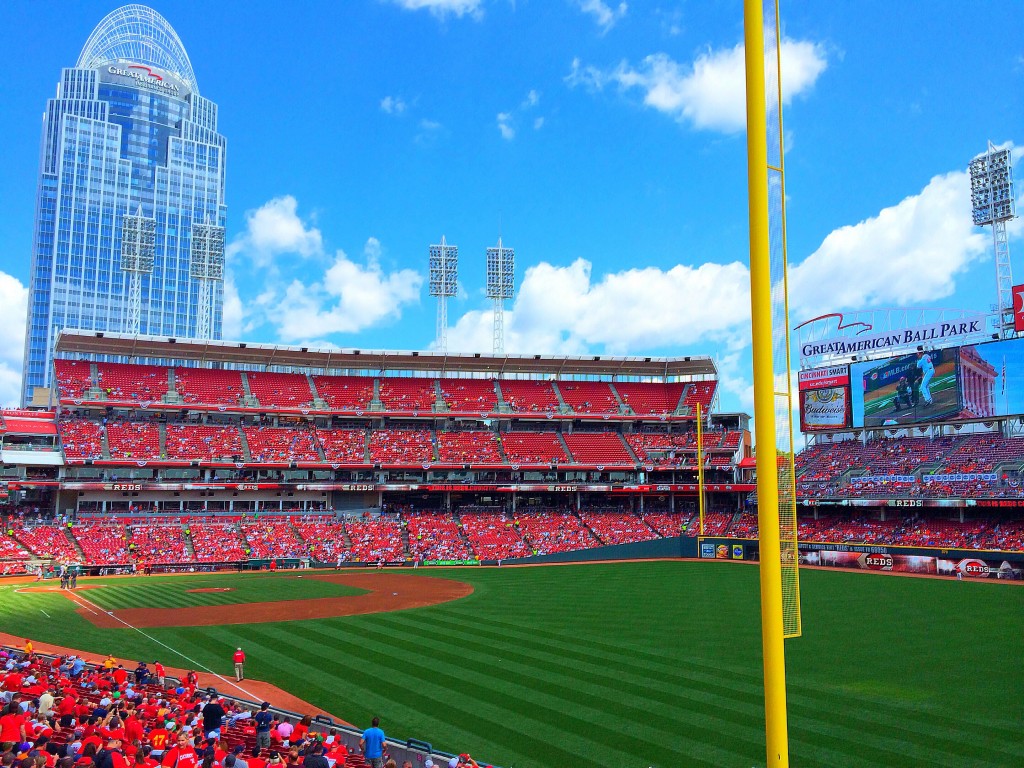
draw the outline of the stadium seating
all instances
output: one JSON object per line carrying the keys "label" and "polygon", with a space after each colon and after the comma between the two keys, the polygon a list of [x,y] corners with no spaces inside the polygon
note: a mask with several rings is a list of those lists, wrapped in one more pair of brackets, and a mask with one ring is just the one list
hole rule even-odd
{"label": "stadium seating", "polygon": [[128,539],[124,525],[110,521],[105,521],[101,523],[87,524],[77,524],[71,530],[74,537],[85,556],[85,563],[108,564],[125,564],[131,561]]}
{"label": "stadium seating", "polygon": [[322,429],[317,431],[317,438],[324,453],[325,460],[330,463],[355,464],[366,464],[367,436],[367,431],[362,429]]}
{"label": "stadium seating", "polygon": [[513,519],[498,511],[490,509],[462,508],[460,512],[460,520],[463,531],[477,557],[482,560],[495,560],[529,556],[532,552],[529,546],[518,532]]}
{"label": "stadium seating", "polygon": [[214,369],[177,367],[174,371],[177,392],[183,403],[216,406],[237,406],[242,404],[245,393],[239,371]]}
{"label": "stadium seating", "polygon": [[330,409],[340,411],[364,411],[368,409],[373,397],[374,387],[374,379],[370,377],[338,376],[326,376],[318,375],[313,377],[314,384],[319,395],[326,403]]}
{"label": "stadium seating", "polygon": [[592,510],[580,512],[580,518],[591,530],[603,544],[610,545],[639,542],[658,538],[658,534],[639,517],[631,513],[626,513],[613,510]]}
{"label": "stadium seating", "polygon": [[35,556],[45,558],[51,558],[63,563],[79,563],[82,559],[62,526],[38,525],[31,526],[21,525],[13,527],[14,537],[24,545]]}
{"label": "stadium seating", "polygon": [[516,511],[516,523],[526,542],[536,554],[548,554],[593,548],[601,545],[592,532],[572,513],[559,513],[555,510],[547,509]]}
{"label": "stadium seating", "polygon": [[93,385],[92,378],[92,365],[89,361],[58,359],[54,359],[55,377],[60,397],[64,399],[84,399]]}
{"label": "stadium seating", "polygon": [[300,537],[287,516],[264,516],[254,520],[246,520],[241,523],[241,531],[250,551],[249,556],[255,558],[295,558],[307,556],[309,552],[309,546]]}
{"label": "stadium seating", "polygon": [[563,400],[574,412],[582,414],[617,414],[620,410],[618,401],[607,382],[579,381],[559,381],[557,385]]}
{"label": "stadium seating", "polygon": [[690,409],[689,414],[696,416],[696,407],[699,403],[703,414],[708,414],[716,392],[717,382],[713,381],[707,382],[698,382],[688,385],[684,398],[683,406]]}
{"label": "stadium seating", "polygon": [[577,433],[567,434],[563,436],[571,454],[571,461],[577,464],[623,466],[633,466],[637,463],[625,447],[619,434],[610,432],[602,433]]}
{"label": "stadium seating", "polygon": [[252,461],[262,463],[319,462],[320,458],[317,450],[313,431],[308,428],[262,427],[253,427],[245,426],[243,430],[249,449]]}
{"label": "stadium seating", "polygon": [[449,410],[453,412],[492,413],[497,410],[497,396],[493,379],[440,379],[440,387],[444,401]]}
{"label": "stadium seating", "polygon": [[105,393],[107,400],[113,401],[150,402],[160,402],[168,391],[168,371],[165,367],[146,365],[111,363],[96,363],[98,387]]}
{"label": "stadium seating", "polygon": [[501,446],[511,465],[549,465],[553,463],[568,464],[570,460],[564,449],[557,433],[553,432],[506,432],[501,435]]}
{"label": "stadium seating", "polygon": [[168,459],[183,460],[220,461],[241,461],[243,451],[239,430],[236,426],[174,425],[168,424],[166,428],[166,455]]}
{"label": "stadium seating", "polygon": [[662,537],[678,536],[692,524],[693,514],[686,512],[646,511],[642,516],[645,523]]}
{"label": "stadium seating", "polygon": [[402,525],[397,519],[380,517],[371,519],[345,522],[345,531],[351,543],[351,560],[359,562],[396,561],[405,559],[405,549],[402,539]]}
{"label": "stadium seating", "polygon": [[379,398],[386,411],[403,412],[432,412],[436,401],[435,379],[419,378],[381,377],[379,387]]}
{"label": "stadium seating", "polygon": [[685,535],[689,537],[695,537],[699,535],[712,536],[725,536],[734,517],[733,513],[723,512],[707,512],[704,517],[704,531],[701,535],[699,516],[694,516],[687,528]]}
{"label": "stadium seating", "polygon": [[62,449],[66,458],[74,460],[94,460],[103,458],[103,426],[98,422],[93,420],[72,418],[58,421],[58,432]]}
{"label": "stadium seating", "polygon": [[459,528],[451,515],[447,513],[420,513],[403,515],[408,535],[410,553],[414,559],[431,560],[469,560],[472,555],[461,535]]}
{"label": "stadium seating", "polygon": [[159,425],[148,422],[124,422],[110,421],[106,428],[110,455],[111,459],[153,460],[161,458]]}
{"label": "stadium seating", "polygon": [[248,371],[247,378],[250,392],[263,408],[300,409],[312,407],[313,395],[306,376],[298,374]]}
{"label": "stadium seating", "polygon": [[450,432],[442,431],[437,433],[437,449],[440,463],[470,464],[474,465],[489,464],[504,464],[495,432],[485,431],[468,431]]}
{"label": "stadium seating", "polygon": [[186,523],[186,531],[190,537],[197,562],[232,562],[246,559],[248,547],[241,534],[237,523],[216,523],[194,520]]}
{"label": "stadium seating", "polygon": [[501,379],[499,385],[505,402],[513,412],[524,413],[556,413],[560,410],[558,398],[550,382],[535,380]]}
{"label": "stadium seating", "polygon": [[641,462],[661,468],[688,466],[694,466],[696,459],[696,433],[671,434],[638,432],[625,435],[625,439]]}
{"label": "stadium seating", "polygon": [[330,563],[345,562],[350,559],[351,553],[345,542],[345,527],[343,523],[338,521],[332,516],[307,519],[292,518],[299,535],[306,545],[312,557],[321,562]]}
{"label": "stadium seating", "polygon": [[430,432],[426,430],[374,430],[370,436],[369,447],[371,462],[386,465],[431,463],[433,459],[433,446]]}
{"label": "stadium seating", "polygon": [[0,561],[23,560],[29,559],[31,554],[25,546],[18,541],[5,530],[0,531]]}
{"label": "stadium seating", "polygon": [[639,415],[669,415],[675,413],[679,405],[686,385],[679,383],[669,383],[617,382],[613,385],[618,392],[624,404],[628,406],[633,413]]}
{"label": "stadium seating", "polygon": [[129,525],[129,549],[138,562],[155,564],[162,563],[177,563],[188,562],[191,558],[188,551],[183,530],[181,524],[159,524],[147,522],[147,524]]}

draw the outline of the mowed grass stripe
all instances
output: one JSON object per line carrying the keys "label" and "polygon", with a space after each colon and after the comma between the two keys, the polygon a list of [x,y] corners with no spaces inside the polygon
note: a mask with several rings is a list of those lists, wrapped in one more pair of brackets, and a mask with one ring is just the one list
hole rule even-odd
{"label": "mowed grass stripe", "polygon": [[[613,762],[594,762],[595,766],[628,764],[629,753],[618,753],[614,732],[598,722],[567,716],[558,710],[538,704],[535,699],[500,698],[503,707],[495,706],[493,697],[480,698],[477,693],[489,681],[467,674],[457,674],[455,670],[415,663],[416,659],[423,660],[423,654],[407,658],[397,658],[387,675],[388,680],[400,682],[398,697],[405,697],[409,690],[433,692],[431,710],[442,707],[461,719],[454,721],[448,715],[443,722],[457,722],[465,729],[466,724],[461,718],[466,711],[472,711],[484,720],[485,729],[475,734],[476,738],[493,739],[493,725],[504,723],[501,713],[508,717],[509,706],[520,715],[519,720],[529,726],[522,734],[534,733],[554,729],[559,735],[559,744],[575,745],[576,761],[584,754],[589,760],[609,760]],[[343,679],[363,668],[363,662],[380,662],[380,644],[367,642],[367,632],[364,627],[356,636],[344,630],[333,632],[314,630],[305,625],[297,634],[310,642],[341,651],[341,659],[361,661],[358,665],[328,661],[331,667],[342,666],[341,675]],[[708,756],[708,741],[693,741],[694,752],[690,759]],[[665,750],[666,766],[681,755],[676,750]],[[734,763],[740,755],[723,750],[720,758]],[[451,700],[473,705],[472,710],[451,706]],[[645,744],[660,744],[653,733],[645,735]],[[633,732],[649,730],[640,725],[629,723]],[[724,734],[715,732],[713,743],[719,743]],[[495,712],[494,717],[484,717],[483,712]],[[679,735],[672,734],[673,740],[679,742]],[[748,754],[742,756],[743,761],[750,758]],[[616,761],[616,755],[627,763]],[[371,686],[376,679],[370,676]]]}
{"label": "mowed grass stripe", "polygon": [[[485,650],[495,646],[527,663],[533,660],[553,663],[562,668],[568,665],[585,673],[589,681],[609,669],[614,669],[616,674],[611,680],[626,680],[648,692],[694,688],[723,699],[744,703],[760,711],[763,707],[763,685],[722,683],[721,677],[715,673],[691,670],[685,660],[661,660],[657,663],[634,663],[630,661],[630,647],[618,647],[614,652],[597,653],[583,649],[582,645],[567,638],[556,641],[540,641],[533,630],[511,630],[507,625],[493,630],[485,623],[477,623],[469,637],[481,639],[475,647]],[[460,623],[430,622],[453,631]],[[474,639],[467,639],[464,644],[473,648]],[[490,640],[493,645],[482,641]]]}
{"label": "mowed grass stripe", "polygon": [[[609,713],[629,723],[643,722],[648,728],[661,732],[661,739],[677,736],[681,724],[695,725],[720,731],[734,729],[742,738],[757,739],[758,729],[743,733],[756,713],[756,707],[733,712],[723,708],[720,715],[714,706],[707,706],[694,691],[688,695],[693,698],[667,699],[659,706],[644,692],[635,692],[629,684],[609,678],[599,681],[592,675],[567,674],[567,660],[561,664],[550,663],[541,667],[529,664],[514,664],[505,659],[496,660],[491,649],[482,653],[463,644],[457,649],[444,646],[428,637],[417,637],[415,641],[401,642],[402,652],[391,652],[397,663],[403,658],[416,660],[425,656],[442,672],[453,668],[477,675],[475,683],[492,689],[496,694],[530,700],[535,707],[541,701],[556,712],[569,708],[590,722],[601,723],[603,716]],[[363,631],[369,640],[409,636],[399,633]],[[623,724],[606,717],[605,726],[622,731]],[[509,649],[507,645],[501,652],[505,656]],[[673,710],[683,716],[671,717]],[[393,650],[399,644],[392,639]]]}
{"label": "mowed grass stripe", "polygon": [[[385,724],[397,718],[410,718],[413,723],[420,722],[423,730],[401,733],[403,737],[430,735],[430,740],[439,747],[444,733],[450,737],[448,748],[456,752],[469,741],[478,742],[499,736],[513,743],[527,743],[531,741],[529,734],[509,727],[506,720],[484,717],[477,707],[469,709],[446,702],[463,700],[462,696],[444,697],[451,692],[434,687],[427,681],[396,673],[386,677],[366,670],[373,665],[356,653],[361,649],[358,636],[351,636],[349,644],[341,646],[347,652],[341,658],[359,663],[342,663],[334,654],[303,663],[299,660],[310,650],[307,642],[294,646],[295,634],[286,630],[283,641],[292,651],[288,653],[270,652],[281,663],[292,662],[292,667],[305,673],[291,679],[291,690],[298,691],[315,701],[323,701],[329,708],[331,700],[349,703],[349,710],[362,712],[359,716],[349,718],[365,724],[373,714],[385,714]],[[562,762],[552,764],[566,765],[578,759],[578,753],[544,744],[545,752]],[[275,630],[281,625],[261,625],[255,639],[260,640],[269,635],[275,638]],[[326,689],[314,680],[337,680],[337,685]],[[325,697],[308,694],[311,689],[324,691]],[[443,719],[436,719],[438,711],[443,713]]]}
{"label": "mowed grass stripe", "polygon": [[[688,680],[685,686],[672,685],[653,676],[611,674],[607,664],[577,659],[561,650],[527,653],[523,651],[526,637],[505,636],[507,645],[496,646],[472,639],[485,633],[486,627],[478,626],[448,656],[456,662],[469,666],[500,681],[515,673],[518,681],[530,681],[529,688],[556,696],[571,707],[581,700],[606,701],[610,709],[629,707],[638,709],[637,716],[653,717],[652,723],[663,720],[665,729],[675,733],[682,719],[691,720],[695,717],[716,721],[728,721],[738,728],[747,728],[763,711],[763,698],[759,695],[733,697],[731,690],[723,693],[714,686]],[[445,655],[446,647],[431,636],[419,635],[418,643],[431,650],[433,659]],[[380,619],[386,626],[407,631],[406,622],[392,614]],[[678,711],[679,717],[671,720],[664,715]],[[762,731],[756,726],[751,729],[754,737]],[[503,657],[496,661],[497,652]]]}

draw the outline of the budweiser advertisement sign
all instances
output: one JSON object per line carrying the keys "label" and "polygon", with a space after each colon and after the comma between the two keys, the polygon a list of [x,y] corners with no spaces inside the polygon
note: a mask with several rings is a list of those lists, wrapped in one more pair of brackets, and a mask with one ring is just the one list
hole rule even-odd
{"label": "budweiser advertisement sign", "polygon": [[850,406],[849,389],[846,385],[799,392],[801,431],[833,431],[850,426]]}

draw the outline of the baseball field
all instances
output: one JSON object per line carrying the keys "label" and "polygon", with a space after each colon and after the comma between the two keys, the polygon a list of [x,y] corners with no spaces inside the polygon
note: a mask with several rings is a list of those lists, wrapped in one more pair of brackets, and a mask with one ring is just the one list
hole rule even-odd
{"label": "baseball field", "polygon": [[[465,752],[502,766],[605,766],[619,768],[764,765],[758,569],[740,564],[663,561],[542,567],[391,570],[376,572],[244,574],[82,579],[75,599],[31,584],[0,585],[0,630],[35,640],[182,667],[203,666],[229,676],[233,649],[242,645],[248,654],[247,675],[276,685],[361,727],[378,714],[389,737],[425,739],[442,751]],[[787,642],[790,741],[793,766],[1007,766],[1024,764],[1022,728],[1024,588],[1008,584],[893,577],[815,570],[802,572],[804,636]]]}

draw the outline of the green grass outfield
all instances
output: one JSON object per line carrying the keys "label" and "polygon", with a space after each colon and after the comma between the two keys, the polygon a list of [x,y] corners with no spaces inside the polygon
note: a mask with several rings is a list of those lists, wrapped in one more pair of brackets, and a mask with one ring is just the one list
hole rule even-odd
{"label": "green grass outfield", "polygon": [[[453,603],[387,614],[245,626],[149,629],[146,633],[223,674],[231,673],[231,651],[240,644],[248,654],[247,672],[364,726],[377,713],[390,736],[425,738],[441,750],[469,752],[507,768],[598,766],[622,768],[765,765],[757,568],[739,564],[672,561],[497,569],[431,569],[425,573],[472,582],[475,594]],[[793,766],[1016,766],[1024,764],[1024,665],[1020,662],[1024,624],[1024,589],[1006,584],[903,578],[818,570],[802,572],[804,637],[787,642],[790,741]],[[61,594],[20,592],[0,587],[0,629],[37,640],[183,666],[188,664],[133,630],[99,630],[79,617]],[[135,584],[143,585],[136,597],[165,600],[187,588],[262,583],[264,595],[290,574],[263,577],[232,575],[108,580],[117,589],[101,599],[101,589],[83,593],[98,604],[126,606]]]}

